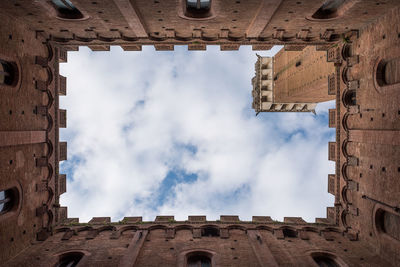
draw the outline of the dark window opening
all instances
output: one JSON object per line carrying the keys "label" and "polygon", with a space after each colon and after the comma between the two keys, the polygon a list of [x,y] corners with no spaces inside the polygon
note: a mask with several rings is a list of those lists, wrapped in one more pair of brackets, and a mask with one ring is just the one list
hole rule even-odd
{"label": "dark window opening", "polygon": [[376,218],[375,218],[378,229],[386,234],[399,241],[400,241],[400,215],[385,211],[381,209],[379,209],[376,214]]}
{"label": "dark window opening", "polygon": [[329,19],[337,17],[339,14],[338,12],[342,6],[346,1],[347,0],[325,0],[321,7],[312,15],[312,18],[317,19]]}
{"label": "dark window opening", "polygon": [[378,65],[376,73],[376,79],[379,86],[385,86],[400,83],[400,58],[396,58],[389,61],[386,61],[382,60]]}
{"label": "dark window opening", "polygon": [[321,255],[322,256],[315,256],[313,257],[314,261],[318,264],[319,267],[340,267],[335,261],[335,260],[330,257]]}
{"label": "dark window opening", "polygon": [[12,63],[6,61],[0,60],[0,85],[8,85],[12,86],[16,84],[17,83],[18,73],[16,66]]}
{"label": "dark window opening", "polygon": [[299,67],[301,65],[301,61],[297,61],[295,65],[297,67]]}
{"label": "dark window opening", "polygon": [[57,12],[58,17],[65,19],[81,19],[84,17],[82,13],[74,6],[70,0],[52,0],[52,3],[55,8]]}
{"label": "dark window opening", "polygon": [[336,90],[335,78],[335,74],[333,74],[328,76],[328,94],[335,94]]}
{"label": "dark window opening", "polygon": [[262,96],[261,98],[261,102],[267,102],[268,100],[267,96]]}
{"label": "dark window opening", "polygon": [[0,192],[0,215],[4,214],[10,211],[15,207],[18,201],[17,200],[18,195],[17,194],[16,189],[7,189],[9,190],[1,191]]}
{"label": "dark window opening", "polygon": [[187,16],[198,18],[207,17],[211,15],[210,13],[211,9],[211,0],[186,0],[186,12],[185,12]]}
{"label": "dark window opening", "polygon": [[291,229],[285,228],[282,230],[283,232],[284,237],[296,238],[297,236],[297,232]]}
{"label": "dark window opening", "polygon": [[355,106],[357,104],[356,97],[356,91],[354,90],[348,90],[344,95],[343,102],[346,107],[351,106]]}
{"label": "dark window opening", "polygon": [[208,228],[203,228],[202,231],[202,236],[209,237],[218,237],[220,236],[219,229],[212,227],[206,227]]}
{"label": "dark window opening", "polygon": [[334,49],[330,49],[329,51],[328,49],[327,56],[327,61],[330,62],[334,61],[336,54]]}
{"label": "dark window opening", "polygon": [[77,266],[77,265],[82,258],[83,258],[84,254],[80,252],[70,252],[60,256],[59,261],[59,263],[55,266],[60,267],[73,267]]}
{"label": "dark window opening", "polygon": [[351,69],[347,67],[344,67],[344,68],[342,72],[342,78],[343,82],[347,84],[348,82],[352,80],[352,76]]}
{"label": "dark window opening", "polygon": [[351,45],[347,44],[345,44],[342,49],[342,55],[343,59],[345,59],[349,58],[353,56],[352,47]]}
{"label": "dark window opening", "polygon": [[188,258],[187,265],[189,267],[211,267],[211,259],[208,257],[204,255],[193,255]]}

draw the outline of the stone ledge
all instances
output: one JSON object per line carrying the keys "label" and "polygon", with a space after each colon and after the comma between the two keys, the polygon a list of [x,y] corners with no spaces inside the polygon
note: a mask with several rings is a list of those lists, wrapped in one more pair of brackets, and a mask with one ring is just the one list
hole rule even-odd
{"label": "stone ledge", "polygon": [[273,222],[273,221],[270,216],[252,216],[252,222],[266,223]]}
{"label": "stone ledge", "polygon": [[141,216],[137,216],[135,217],[124,217],[122,221],[122,222],[127,223],[138,223],[142,222],[142,218]]}
{"label": "stone ledge", "polygon": [[299,224],[303,224],[307,222],[303,220],[302,217],[284,217],[284,223],[290,223]]}
{"label": "stone ledge", "polygon": [[235,215],[221,215],[220,217],[220,221],[223,222],[239,222],[240,220],[239,221],[239,216]]}
{"label": "stone ledge", "polygon": [[156,222],[171,222],[175,221],[174,216],[156,216],[155,221]]}
{"label": "stone ledge", "polygon": [[194,216],[188,216],[188,221],[191,222],[206,222],[206,216],[202,215],[196,215]]}
{"label": "stone ledge", "polygon": [[111,223],[111,217],[94,217],[87,223],[92,224],[106,224]]}

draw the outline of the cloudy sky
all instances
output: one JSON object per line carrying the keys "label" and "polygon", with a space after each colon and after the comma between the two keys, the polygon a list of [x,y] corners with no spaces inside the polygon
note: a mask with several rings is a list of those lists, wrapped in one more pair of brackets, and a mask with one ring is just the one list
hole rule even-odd
{"label": "cloudy sky", "polygon": [[[328,161],[328,141],[334,140],[334,130],[328,128],[328,108],[335,106],[331,101],[317,106],[317,115],[300,113],[260,113],[256,118],[251,106],[251,79],[254,75],[254,64],[257,58],[251,47],[241,47],[239,51],[221,52],[217,46],[208,46],[206,51],[188,51],[186,46],[176,46],[174,52],[158,52],[148,45],[142,52],[124,52],[120,47],[112,47],[110,52],[91,52],[87,47],[81,47],[79,52],[68,52],[68,63],[61,64],[61,74],[67,77],[67,97],[60,97],[60,106],[67,110],[67,129],[60,129],[60,140],[68,141],[68,160],[61,163],[61,173],[67,173],[67,192],[61,196],[61,204],[68,207],[68,217],[79,217],[81,222],[86,222],[93,216],[110,216],[114,222],[120,220],[125,216],[143,216],[143,220],[153,220],[156,215],[175,215],[176,220],[186,220],[188,215],[207,215],[208,220],[218,220],[220,215],[238,215],[243,220],[251,220],[252,215],[270,216],[277,220],[283,220],[283,216],[301,216],[311,223],[318,217],[326,217],[326,207],[333,205],[334,197],[327,193],[327,175],[334,172],[334,164]],[[257,52],[262,55],[271,56],[282,48],[275,47],[270,51]]]}

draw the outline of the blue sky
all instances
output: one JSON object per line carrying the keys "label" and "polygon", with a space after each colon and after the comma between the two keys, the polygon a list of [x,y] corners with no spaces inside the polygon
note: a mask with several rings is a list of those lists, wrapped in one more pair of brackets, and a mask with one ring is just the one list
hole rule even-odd
{"label": "blue sky", "polygon": [[[81,47],[79,52],[68,52],[68,63],[61,64],[60,71],[67,79],[67,96],[60,98],[60,107],[67,109],[68,128],[60,130],[60,140],[68,141],[68,161],[60,163],[61,173],[67,173],[67,192],[61,196],[61,204],[68,206],[68,217],[79,217],[82,223],[96,216],[110,216],[114,222],[120,220],[125,216],[143,216],[144,220],[153,220],[156,215],[175,215],[176,220],[185,220],[188,215],[207,215],[208,220],[216,220],[221,215],[239,215],[242,220],[251,220],[251,215],[265,215],[281,221],[284,216],[300,216],[311,222],[317,217],[326,217],[326,206],[333,206],[333,197],[327,193],[327,175],[334,172],[334,164],[328,161],[328,141],[334,140],[334,129],[328,129],[328,108],[334,108],[333,101],[317,105],[317,115],[300,113],[260,113],[256,118],[251,106],[251,79],[254,75],[254,64],[257,58],[251,47],[241,47],[239,51],[221,52],[218,46],[208,46],[206,51],[187,51],[187,46],[176,46],[174,52],[156,52],[152,46],[144,46],[142,52],[124,52],[120,47],[112,47],[110,52],[91,52],[87,47]],[[275,47],[270,51],[256,51],[261,55],[272,56],[282,47]]]}

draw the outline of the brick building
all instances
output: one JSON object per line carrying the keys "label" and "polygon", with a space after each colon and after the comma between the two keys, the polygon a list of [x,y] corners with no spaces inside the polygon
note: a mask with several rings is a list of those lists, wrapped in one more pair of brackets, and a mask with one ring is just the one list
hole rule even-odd
{"label": "brick building", "polygon": [[309,46],[300,51],[288,51],[280,50],[274,57],[274,100],[278,102],[299,102],[318,103],[336,99],[333,93],[329,96],[328,85],[329,78],[333,75],[335,71],[334,62],[327,62],[327,55],[326,51],[316,51],[315,46]]}
{"label": "brick building", "polygon": [[297,51],[289,51],[281,50],[273,57],[263,57],[259,56],[255,66],[255,76],[252,80],[253,89],[252,93],[253,97],[253,108],[257,112],[315,112],[315,108],[317,103],[323,102],[335,99],[334,89],[329,92],[328,87],[329,81],[334,75],[335,71],[334,62],[327,62],[327,55],[326,51],[317,51],[315,46],[299,46]]}
{"label": "brick building", "polygon": [[[45,0],[39,1],[13,0],[0,3],[0,113],[0,266],[140,266],[398,266],[400,262],[400,111],[400,80],[399,76],[400,38],[400,6],[398,0],[326,0],[295,1],[291,0],[223,0],[201,1],[167,0],[101,0],[93,1]],[[187,221],[177,223],[172,216],[159,216],[152,222],[142,222],[140,218],[130,217],[112,224],[108,218],[94,218],[87,224],[79,224],[77,220],[67,217],[67,208],[59,206],[59,195],[66,191],[66,176],[59,173],[58,162],[67,159],[67,144],[59,141],[59,127],[66,127],[66,111],[58,108],[59,95],[66,95],[66,79],[59,74],[59,63],[67,61],[67,52],[83,45],[95,51],[108,50],[110,45],[118,45],[127,50],[141,50],[142,45],[154,45],[157,50],[173,50],[174,45],[187,45],[189,50],[205,50],[207,45],[219,45],[222,50],[236,50],[241,45],[251,45],[256,50],[266,50],[276,44],[285,45],[285,50],[297,50],[312,46],[327,53],[327,61],[334,63],[334,75],[330,76],[328,89],[336,98],[336,109],[330,111],[330,126],[336,128],[336,141],[329,143],[329,159],[336,162],[335,174],[329,175],[328,191],[336,197],[334,207],[327,207],[327,217],[316,219],[316,223],[306,223],[300,218],[287,217],[283,222],[276,222],[265,216],[254,216],[251,222],[240,221],[237,216],[221,216],[219,221],[207,221],[205,216],[190,216]]]}

